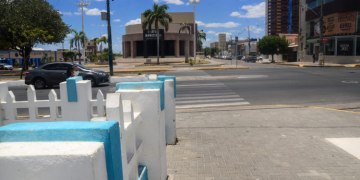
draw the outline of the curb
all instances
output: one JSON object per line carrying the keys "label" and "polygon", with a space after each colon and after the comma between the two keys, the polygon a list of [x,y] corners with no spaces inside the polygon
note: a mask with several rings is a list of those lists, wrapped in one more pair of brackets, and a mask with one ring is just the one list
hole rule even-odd
{"label": "curb", "polygon": [[230,67],[228,68],[205,68],[195,69],[192,71],[203,70],[222,70],[237,69],[251,69],[248,67],[242,67],[234,68]]}
{"label": "curb", "polygon": [[[0,74],[0,76],[20,76],[22,74]],[[22,75],[25,76],[25,74]]]}

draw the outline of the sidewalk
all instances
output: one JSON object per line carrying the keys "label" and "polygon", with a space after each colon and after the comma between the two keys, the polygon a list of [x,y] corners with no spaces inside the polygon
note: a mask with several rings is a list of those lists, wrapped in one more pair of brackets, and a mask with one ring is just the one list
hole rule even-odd
{"label": "sidewalk", "polygon": [[360,113],[354,113],[323,108],[282,105],[278,106],[253,106],[217,109],[213,108],[205,109],[192,109],[177,111],[177,134],[179,142],[174,146],[167,146],[168,173],[171,180],[199,180],[248,179],[254,180],[277,179],[289,180],[294,179],[360,179],[360,156],[356,157],[356,153],[349,151],[349,145],[357,151],[360,147]]}

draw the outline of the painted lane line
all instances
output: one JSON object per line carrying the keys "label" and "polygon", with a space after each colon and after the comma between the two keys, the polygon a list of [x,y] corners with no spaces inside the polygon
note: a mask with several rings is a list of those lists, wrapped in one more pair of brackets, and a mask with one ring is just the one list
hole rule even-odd
{"label": "painted lane line", "polygon": [[[205,93],[195,94],[197,93],[191,94],[177,94],[177,98],[187,97],[191,97],[206,96],[218,96],[219,94],[228,95],[238,95],[234,92],[227,92],[225,93]],[[192,91],[191,93],[193,93]]]}
{"label": "painted lane line", "polygon": [[176,101],[181,100],[189,100],[204,99],[213,99],[228,98],[238,98],[241,96],[237,95],[226,95],[222,96],[214,96],[198,97],[186,97],[176,98]]}
{"label": "painted lane line", "polygon": [[210,99],[204,100],[200,100],[184,101],[176,101],[176,105],[180,104],[184,104],[199,103],[214,102],[233,102],[242,101],[245,99],[241,98],[237,98],[238,99],[216,99],[208,100]]}
{"label": "painted lane line", "polygon": [[177,104],[176,109],[185,109],[192,108],[209,107],[215,107],[230,106],[234,106],[247,105],[251,103],[248,102],[238,102],[234,103],[223,103],[207,104],[191,105],[178,105]]}

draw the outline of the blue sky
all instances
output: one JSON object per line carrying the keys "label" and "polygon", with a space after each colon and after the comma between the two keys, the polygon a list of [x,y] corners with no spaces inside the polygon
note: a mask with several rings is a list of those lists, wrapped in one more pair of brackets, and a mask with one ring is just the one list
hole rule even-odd
{"label": "blue sky", "polygon": [[[203,29],[207,34],[207,41],[203,44],[208,46],[212,42],[217,40],[217,33],[222,32],[226,32],[229,38],[231,33],[233,37],[238,35],[240,40],[248,37],[247,25],[251,27],[251,37],[253,38],[265,36],[265,0],[200,0],[200,3],[196,5],[196,20],[199,25],[199,30]],[[113,46],[114,53],[119,53],[122,49],[122,36],[125,32],[125,25],[130,24],[139,23],[141,13],[152,7],[154,2],[161,4],[168,4],[170,8],[168,12],[193,12],[193,4],[188,4],[189,0],[116,0],[110,1],[111,19]],[[84,20],[85,32],[90,39],[104,35],[107,35],[107,28],[106,21],[101,21],[100,12],[106,10],[106,0],[91,0],[90,5],[84,10]],[[80,3],[81,0],[48,0],[62,15],[63,21],[74,29],[81,31],[81,11],[74,3]],[[36,46],[49,50],[62,49],[62,44],[53,44],[51,45],[42,45]],[[69,39],[73,36],[69,34],[64,43],[64,48],[69,49]]]}

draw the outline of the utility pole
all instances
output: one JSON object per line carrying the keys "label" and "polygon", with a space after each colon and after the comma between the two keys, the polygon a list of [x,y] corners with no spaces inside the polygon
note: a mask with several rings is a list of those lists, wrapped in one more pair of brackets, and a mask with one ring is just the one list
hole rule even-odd
{"label": "utility pole", "polygon": [[108,29],[108,40],[109,56],[109,63],[110,75],[113,75],[113,61],[112,54],[113,56],[112,47],[112,38],[111,34],[110,13],[110,2],[111,1],[107,0],[107,13]]}
{"label": "utility pole", "polygon": [[[84,29],[84,17],[83,8],[90,5],[90,3],[86,3],[86,1],[84,4],[83,0],[81,0],[81,3],[79,4],[74,4],[78,7],[81,7],[82,15],[82,30],[85,34]],[[82,56],[84,56],[84,63],[85,61],[85,54],[84,43],[83,45],[83,52]],[[79,60],[79,61],[81,65],[81,57]]]}
{"label": "utility pole", "polygon": [[323,41],[322,43],[323,37],[323,0],[321,0],[320,21],[320,38],[319,53],[318,58],[320,66],[322,64],[324,64],[324,54]]}

